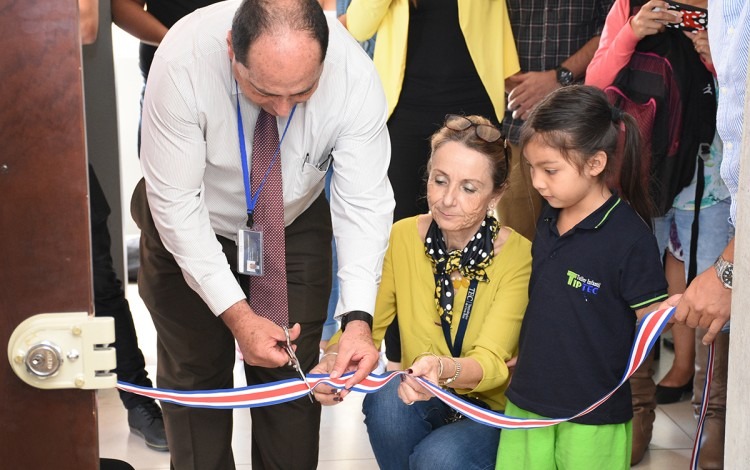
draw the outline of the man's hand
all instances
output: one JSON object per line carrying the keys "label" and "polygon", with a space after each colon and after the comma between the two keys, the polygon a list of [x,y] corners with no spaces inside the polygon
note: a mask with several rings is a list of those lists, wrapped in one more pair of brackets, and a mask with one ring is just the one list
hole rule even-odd
{"label": "man's hand", "polygon": [[352,320],[347,325],[338,343],[338,354],[330,376],[336,378],[349,371],[356,371],[354,375],[345,382],[345,391],[341,392],[342,399],[348,390],[365,378],[376,367],[380,354],[373,344],[371,331],[367,322],[360,320]]}
{"label": "man's hand", "polygon": [[706,345],[710,344],[730,318],[731,298],[731,290],[724,287],[716,274],[713,267],[710,268],[698,275],[689,285],[676,306],[674,320],[679,323],[683,323],[692,328],[700,327],[708,330],[702,341]]}
{"label": "man's hand", "polygon": [[[286,342],[286,337],[282,328],[269,320],[255,314],[245,300],[238,302],[221,314],[221,318],[229,328],[236,339],[245,361],[250,365],[271,368],[280,367],[286,364],[290,359],[283,346]],[[301,330],[299,323],[289,330],[290,338],[293,342],[299,335]]]}
{"label": "man's hand", "polygon": [[513,119],[519,119],[526,120],[531,112],[543,98],[556,89],[560,87],[557,78],[555,69],[550,71],[537,72],[518,73],[506,79],[506,89],[510,90],[508,97],[508,110],[513,111]]}

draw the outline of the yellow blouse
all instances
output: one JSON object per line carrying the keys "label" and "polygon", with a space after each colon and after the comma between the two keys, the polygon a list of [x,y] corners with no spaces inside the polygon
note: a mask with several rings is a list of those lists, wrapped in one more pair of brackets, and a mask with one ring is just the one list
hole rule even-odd
{"label": "yellow blouse", "polygon": [[[461,357],[471,357],[479,363],[483,371],[483,378],[474,390],[456,390],[482,400],[495,410],[505,410],[505,392],[509,375],[505,362],[516,354],[522,320],[528,300],[528,284],[531,271],[531,242],[513,231],[487,269],[489,283],[479,282],[463,343]],[[431,261],[424,252],[424,241],[419,235],[417,224],[419,215],[396,222],[393,226],[388,249],[385,256],[382,277],[376,301],[373,329],[373,338],[377,347],[381,344],[387,327],[397,313],[401,336],[403,365],[406,369],[420,353],[429,351],[441,356],[452,356],[444,337],[435,302],[435,284]],[[453,339],[457,330],[467,291],[465,286],[455,290],[454,319],[451,329]]]}
{"label": "yellow blouse", "polygon": [[[505,0],[458,0],[459,22],[470,54],[480,77],[492,101],[498,120],[502,120],[505,108],[504,80],[520,70],[518,58]],[[386,94],[389,118],[395,108],[400,94],[405,72],[408,28],[409,22],[409,0],[353,0],[347,10],[347,28],[358,41],[365,41],[377,33],[373,60],[380,76]]]}

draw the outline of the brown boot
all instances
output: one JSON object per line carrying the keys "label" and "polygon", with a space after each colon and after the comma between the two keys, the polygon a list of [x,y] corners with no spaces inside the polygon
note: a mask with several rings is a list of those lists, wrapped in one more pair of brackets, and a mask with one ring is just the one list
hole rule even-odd
{"label": "brown boot", "polygon": [[651,440],[655,415],[656,402],[655,397],[656,385],[653,379],[654,371],[653,367],[654,357],[654,350],[652,350],[643,363],[629,379],[632,395],[633,416],[632,425],[632,437],[631,466],[637,464],[642,460]]}
{"label": "brown boot", "polygon": [[[715,344],[714,369],[702,439],[700,444],[699,465],[702,470],[723,470],[724,456],[725,428],[727,379],[728,367],[729,333],[721,333],[716,337]],[[696,334],[696,371],[694,383],[694,394],[693,403],[696,416],[700,411],[700,407],[706,375],[708,347],[699,342],[707,330],[697,329]]]}

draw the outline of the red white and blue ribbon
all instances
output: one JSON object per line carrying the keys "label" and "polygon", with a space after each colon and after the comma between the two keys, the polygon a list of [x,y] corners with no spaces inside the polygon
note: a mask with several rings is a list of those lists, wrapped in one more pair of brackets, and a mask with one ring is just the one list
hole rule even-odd
{"label": "red white and blue ribbon", "polygon": [[703,392],[698,421],[697,429],[691,456],[691,462],[690,466],[691,470],[697,470],[700,451],[700,447],[710,396],[710,391],[714,369],[714,364],[715,344],[713,341],[708,348],[707,366],[706,377],[703,388]]}
{"label": "red white and blue ribbon", "polygon": [[[590,406],[573,416],[567,418],[551,419],[532,419],[516,418],[481,408],[459,398],[455,395],[424,379],[415,378],[432,392],[436,397],[466,417],[487,425],[503,429],[526,429],[550,426],[582,416],[592,411],[608,399],[638,368],[647,356],[674,313],[674,307],[648,313],[639,324],[625,373],[615,388]],[[271,383],[232,389],[201,391],[180,391],[142,387],[118,381],[117,387],[121,390],[184,406],[221,409],[232,408],[248,408],[273,405],[298,399],[309,393],[306,385],[301,379],[289,379]],[[391,380],[407,372],[397,371],[382,375],[371,374],[351,389],[354,391],[369,393],[376,392]],[[311,374],[307,376],[310,385],[313,389],[323,383],[335,388],[343,388],[350,373],[334,380],[327,375]]]}

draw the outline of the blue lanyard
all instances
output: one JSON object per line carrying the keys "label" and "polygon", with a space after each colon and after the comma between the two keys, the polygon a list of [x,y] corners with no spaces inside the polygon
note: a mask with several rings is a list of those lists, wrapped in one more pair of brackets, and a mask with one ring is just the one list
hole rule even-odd
{"label": "blue lanyard", "polygon": [[235,80],[236,95],[237,117],[240,152],[243,174],[243,180],[244,184],[248,218],[246,226],[252,228],[253,224],[253,214],[256,203],[272,167],[275,163],[280,154],[280,148],[288,129],[296,108],[296,103],[291,111],[280,140],[271,162],[265,172],[263,177],[254,194],[251,194],[250,171],[248,164],[243,125],[239,102],[239,95],[237,82]]}
{"label": "blue lanyard", "polygon": [[468,288],[467,294],[455,339],[455,344],[451,339],[450,326],[441,315],[441,324],[445,338],[453,357],[461,357],[461,353],[463,341],[472,309],[478,285],[477,279],[472,279]]}

